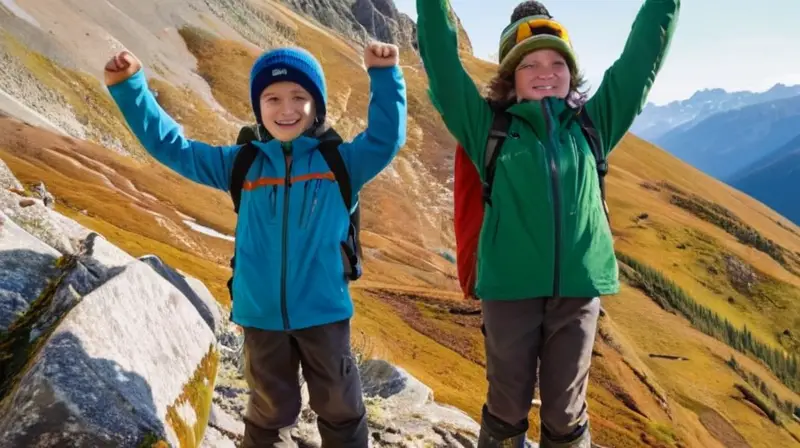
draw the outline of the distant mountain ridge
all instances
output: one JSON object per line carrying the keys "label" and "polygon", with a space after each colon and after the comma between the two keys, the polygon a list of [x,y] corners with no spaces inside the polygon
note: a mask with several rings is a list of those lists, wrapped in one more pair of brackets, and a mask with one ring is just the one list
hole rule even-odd
{"label": "distant mountain ridge", "polygon": [[748,194],[761,201],[795,223],[800,223],[800,201],[796,198],[800,197],[800,129],[798,129],[798,136],[764,158],[757,161],[732,176],[728,181],[730,185]]}
{"label": "distant mountain ridge", "polygon": [[790,86],[780,83],[763,92],[742,91],[730,92],[720,88],[699,90],[688,99],[674,101],[662,106],[658,106],[651,102],[647,104],[631,128],[631,132],[649,141],[654,141],[679,128],[688,129],[716,114],[740,109],[752,105],[774,101],[800,95],[800,85]]}
{"label": "distant mountain ridge", "polygon": [[730,92],[720,88],[700,90],[687,99],[660,106],[649,103],[634,124],[632,131],[700,170],[758,199],[796,223],[800,222],[800,206],[795,198],[800,191],[800,99],[800,86],[777,84],[765,92],[755,93],[750,91]]}
{"label": "distant mountain ridge", "polygon": [[730,176],[772,153],[792,139],[800,133],[800,95],[757,104],[738,109],[717,113],[692,126],[681,126],[652,141],[684,161],[712,176],[724,181]]}

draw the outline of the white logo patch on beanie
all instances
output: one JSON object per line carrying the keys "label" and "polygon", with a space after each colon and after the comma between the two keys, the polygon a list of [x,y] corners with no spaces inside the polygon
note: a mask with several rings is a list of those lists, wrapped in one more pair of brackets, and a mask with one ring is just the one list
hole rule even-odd
{"label": "white logo patch on beanie", "polygon": [[272,70],[272,75],[273,77],[277,76],[286,75],[288,74],[288,70],[285,68],[277,68]]}

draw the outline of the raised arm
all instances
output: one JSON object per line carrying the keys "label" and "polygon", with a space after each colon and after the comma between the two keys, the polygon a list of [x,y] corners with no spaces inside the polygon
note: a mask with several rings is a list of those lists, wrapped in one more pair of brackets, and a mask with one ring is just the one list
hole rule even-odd
{"label": "raised arm", "polygon": [[402,71],[396,62],[398,57],[396,47],[374,44],[381,48],[388,48],[391,53],[377,62],[367,58],[368,74],[370,78],[370,96],[366,129],[349,142],[340,145],[340,152],[350,175],[354,195],[368,182],[389,165],[400,149],[406,143],[407,112],[406,85]]}
{"label": "raised arm", "polygon": [[429,94],[433,103],[441,115],[446,126],[459,143],[463,146],[474,162],[482,166],[483,151],[491,123],[492,113],[487,103],[462,65],[458,51],[458,33],[449,17],[448,0],[417,0],[418,28],[418,39],[420,52],[425,70],[429,79]]}
{"label": "raised arm", "polygon": [[390,67],[370,68],[368,71],[371,83],[370,96],[366,129],[350,142],[344,143],[339,147],[349,172],[354,193],[360,189],[391,163],[401,147],[405,144],[407,119],[406,88],[401,69],[397,66]]}
{"label": "raised arm", "polygon": [[183,176],[193,181],[228,192],[233,160],[238,146],[218,147],[188,139],[184,136],[181,128],[158,104],[149,89],[142,68],[125,80],[109,86],[109,91],[123,115],[128,125],[146,150],[157,160]]}
{"label": "raised arm", "polygon": [[641,112],[651,88],[667,54],[679,15],[680,0],[645,0],[637,15],[621,55],[605,73],[602,81],[595,94],[586,104],[586,110],[599,132],[606,155],[610,153],[629,129],[637,115]]}

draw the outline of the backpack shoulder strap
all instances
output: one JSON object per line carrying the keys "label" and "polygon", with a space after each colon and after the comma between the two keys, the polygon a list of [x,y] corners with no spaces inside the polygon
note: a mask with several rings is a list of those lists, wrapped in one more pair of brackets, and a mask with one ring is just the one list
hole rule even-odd
{"label": "backpack shoulder strap", "polygon": [[233,202],[235,211],[238,215],[241,197],[241,193],[247,172],[248,172],[259,150],[251,143],[249,142],[243,145],[236,154],[231,175],[231,179],[229,189]]}
{"label": "backpack shoulder strap", "polygon": [[591,119],[585,109],[582,109],[577,115],[578,121],[586,139],[595,157],[601,178],[602,178],[608,173],[608,164],[603,151],[602,144],[600,140],[596,129]]}
{"label": "backpack shoulder strap", "polygon": [[483,191],[484,201],[491,206],[491,192],[497,159],[508,132],[511,122],[511,116],[506,111],[494,109],[494,114],[492,123],[486,145],[484,157],[485,178]]}
{"label": "backpack shoulder strap", "polygon": [[608,172],[609,166],[603,150],[602,143],[591,119],[583,107],[576,116],[582,132],[595,158],[597,169],[601,194],[601,198],[607,219],[610,219],[608,207],[606,201],[605,177]]}
{"label": "backpack shoulder strap", "polygon": [[348,212],[352,211],[352,188],[348,171],[347,170],[344,161],[338,148],[341,141],[333,139],[326,139],[321,142],[319,146],[319,150],[335,177],[340,189],[340,191]]}

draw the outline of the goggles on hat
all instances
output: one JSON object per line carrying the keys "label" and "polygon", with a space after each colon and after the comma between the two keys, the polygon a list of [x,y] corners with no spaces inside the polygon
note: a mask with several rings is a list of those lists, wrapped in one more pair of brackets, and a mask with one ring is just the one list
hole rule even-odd
{"label": "goggles on hat", "polygon": [[569,36],[566,29],[559,23],[551,19],[535,19],[521,23],[518,25],[516,33],[516,44],[527,38],[532,36],[544,34],[554,35],[569,43]]}
{"label": "goggles on hat", "polygon": [[521,20],[515,24],[515,26],[508,30],[503,43],[503,48],[500,54],[506,54],[515,45],[531,37],[542,35],[549,35],[554,36],[564,41],[571,46],[569,35],[565,27],[555,20],[540,16]]}

